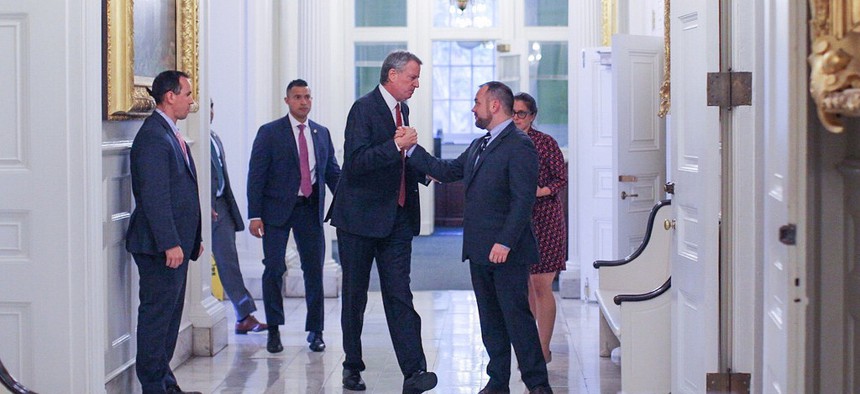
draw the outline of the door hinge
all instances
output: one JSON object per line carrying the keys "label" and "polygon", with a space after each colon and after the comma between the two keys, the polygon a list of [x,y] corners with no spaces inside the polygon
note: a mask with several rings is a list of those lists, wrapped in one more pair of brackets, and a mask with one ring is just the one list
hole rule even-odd
{"label": "door hinge", "polygon": [[670,194],[674,194],[675,185],[674,182],[666,182],[663,188],[665,193]]}
{"label": "door hinge", "polygon": [[751,373],[737,373],[729,372],[727,373],[707,373],[707,382],[706,393],[750,394],[750,385]]}
{"label": "door hinge", "polygon": [[707,105],[730,109],[733,107],[742,105],[747,106],[751,105],[752,83],[752,72],[735,72],[730,70],[731,71],[725,72],[707,73]]}
{"label": "door hinge", "polygon": [[779,241],[786,245],[796,245],[796,225],[792,224],[787,224],[779,227]]}

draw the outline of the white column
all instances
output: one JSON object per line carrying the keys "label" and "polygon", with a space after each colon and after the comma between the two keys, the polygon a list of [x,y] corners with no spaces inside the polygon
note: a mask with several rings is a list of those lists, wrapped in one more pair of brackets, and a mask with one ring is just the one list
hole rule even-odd
{"label": "white column", "polygon": [[[211,243],[210,186],[208,181],[210,177],[210,166],[199,164],[209,162],[210,149],[208,142],[209,118],[209,105],[200,105],[199,111],[186,119],[187,137],[192,141],[191,150],[197,164],[198,186],[202,209],[203,225],[204,252],[196,262],[189,262],[186,301],[187,316],[191,319],[191,351],[194,356],[211,356],[227,346],[227,328],[226,309],[211,293]],[[200,18],[208,12],[208,1],[202,1],[199,6],[199,46],[200,75],[205,75],[208,67],[208,18]],[[197,100],[201,103],[208,103],[208,87],[205,78],[200,78],[198,90],[200,95]],[[187,351],[187,344],[181,343],[188,338],[185,330],[181,329],[177,352]],[[173,360],[180,360],[184,358],[176,356]]]}
{"label": "white column", "polygon": [[[600,0],[586,0],[569,2],[569,20],[568,24],[570,32],[569,47],[569,52],[571,60],[569,64],[569,119],[578,119],[578,88],[577,83],[580,70],[580,53],[583,48],[599,46],[601,41],[601,12],[602,8]],[[576,243],[577,238],[575,232],[577,220],[577,185],[578,179],[574,176],[577,172],[576,161],[570,159],[577,157],[577,138],[569,138],[568,157],[568,172],[569,176],[568,201],[569,222],[568,227],[568,255],[567,270],[560,273],[559,282],[560,296],[564,298],[580,298],[586,284],[581,281],[581,262],[577,254],[579,249]],[[579,133],[577,122],[573,121],[569,123],[570,136],[575,136]]]}
{"label": "white column", "polygon": [[[287,75],[282,79],[286,82],[300,77],[308,82],[313,98],[313,106],[310,118],[317,122],[326,126],[333,132],[338,132],[331,120],[338,113],[331,109],[338,103],[337,99],[343,92],[342,85],[338,85],[333,76],[339,74],[333,54],[341,24],[332,22],[338,15],[336,10],[340,9],[340,5],[329,0],[299,0],[298,5],[298,14],[297,54],[294,62],[298,65],[296,75]],[[333,230],[327,223],[324,227],[325,241],[325,253],[323,275],[324,293],[326,297],[337,297],[339,293],[341,273],[340,267],[332,257],[332,246]],[[304,297],[304,289],[301,269],[297,253],[288,249],[287,258],[288,269],[285,279],[285,295],[289,297]],[[331,200],[329,191],[325,207],[328,208]],[[290,242],[290,248],[294,248],[294,243]]]}

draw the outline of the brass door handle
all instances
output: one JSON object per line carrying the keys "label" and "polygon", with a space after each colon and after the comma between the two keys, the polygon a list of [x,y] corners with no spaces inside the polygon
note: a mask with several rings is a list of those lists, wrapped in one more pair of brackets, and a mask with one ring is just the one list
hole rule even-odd
{"label": "brass door handle", "polygon": [[676,223],[675,219],[666,219],[663,224],[665,230],[675,229]]}
{"label": "brass door handle", "polygon": [[624,200],[629,197],[634,198],[632,197],[637,197],[640,195],[636,194],[629,194],[625,191],[622,191],[621,194],[621,199]]}

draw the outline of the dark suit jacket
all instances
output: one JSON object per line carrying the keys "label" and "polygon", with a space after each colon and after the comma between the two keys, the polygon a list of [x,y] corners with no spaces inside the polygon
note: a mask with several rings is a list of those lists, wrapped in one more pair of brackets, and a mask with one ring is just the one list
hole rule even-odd
{"label": "dark suit jacket", "polygon": [[434,157],[419,146],[413,153],[409,164],[443,182],[449,182],[463,179],[465,188],[464,229],[462,259],[477,264],[489,265],[489,253],[494,243],[499,243],[511,248],[507,260],[507,264],[532,264],[539,260],[536,240],[531,225],[532,210],[536,197],[538,170],[538,159],[536,150],[530,138],[511,123],[487,146],[476,165],[475,160],[481,138],[476,139],[456,160],[441,160]]}
{"label": "dark suit jacket", "polygon": [[[229,208],[230,214],[233,220],[235,231],[243,231],[245,227],[244,223],[232,190],[228,173],[224,147],[220,138],[215,132],[210,130],[210,135],[217,145],[220,154],[225,184],[222,196],[226,201]],[[218,185],[217,174],[215,168],[218,158],[213,156],[210,158],[211,166],[211,195],[212,209],[214,209]]]}
{"label": "dark suit jacket", "polygon": [[160,114],[154,113],[145,120],[135,138],[130,152],[130,162],[132,181],[132,189],[136,205],[131,217],[126,237],[126,248],[128,252],[153,255],[162,255],[168,249],[180,245],[185,256],[196,261],[202,239],[201,234],[201,215],[195,166],[189,150],[189,163],[185,161],[181,148],[168,123]]}
{"label": "dark suit jacket", "polygon": [[[300,167],[296,142],[288,115],[260,127],[254,141],[249,165],[248,184],[248,218],[261,218],[264,224],[284,226],[291,215],[297,199],[301,180]],[[336,158],[329,130],[318,123],[308,120],[305,132],[310,134],[315,155],[316,165],[316,188],[319,198],[319,219],[322,226],[325,199],[325,184],[333,191],[339,182],[341,171]]]}
{"label": "dark suit jacket", "polygon": [[[400,186],[401,156],[393,139],[397,126],[378,86],[354,103],[349,113],[345,130],[344,159],[343,175],[336,191],[330,214],[332,225],[348,233],[369,237],[385,237],[390,234],[394,226],[397,211]],[[407,166],[405,175],[406,189],[406,207],[410,220],[413,234],[418,235],[420,231],[420,209],[417,185],[419,179],[425,179],[424,175]],[[409,125],[409,107],[401,102],[401,109],[404,125]]]}

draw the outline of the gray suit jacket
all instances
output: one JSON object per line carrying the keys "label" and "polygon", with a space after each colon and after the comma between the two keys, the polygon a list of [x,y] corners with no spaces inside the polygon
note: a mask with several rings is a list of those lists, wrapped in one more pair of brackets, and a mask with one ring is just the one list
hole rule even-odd
{"label": "gray suit jacket", "polygon": [[[222,196],[226,201],[229,208],[229,211],[234,223],[235,232],[243,231],[245,226],[231,187],[230,180],[228,173],[224,147],[219,136],[215,132],[210,130],[210,135],[217,145],[220,157],[224,175],[224,180],[225,184]],[[211,194],[212,208],[214,209],[218,186],[217,176],[215,167],[217,163],[218,158],[214,156],[210,158],[211,164]]]}

